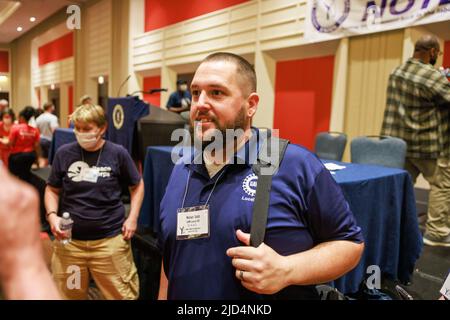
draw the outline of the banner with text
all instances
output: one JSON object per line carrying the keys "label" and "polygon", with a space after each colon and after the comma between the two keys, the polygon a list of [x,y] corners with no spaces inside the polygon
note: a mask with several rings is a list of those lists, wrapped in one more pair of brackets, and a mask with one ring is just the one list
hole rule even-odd
{"label": "banner with text", "polygon": [[316,42],[341,38],[351,36],[373,33],[449,20],[450,20],[450,0],[308,0],[305,28],[305,39],[308,42]]}

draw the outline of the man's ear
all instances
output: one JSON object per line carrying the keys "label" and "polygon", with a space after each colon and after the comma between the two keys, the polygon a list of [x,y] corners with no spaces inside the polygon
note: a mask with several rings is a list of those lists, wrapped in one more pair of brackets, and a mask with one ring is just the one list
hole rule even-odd
{"label": "man's ear", "polygon": [[254,116],[257,110],[258,105],[259,101],[259,97],[257,93],[253,92],[254,93],[251,93],[247,99],[248,106],[247,111],[247,116],[251,118]]}

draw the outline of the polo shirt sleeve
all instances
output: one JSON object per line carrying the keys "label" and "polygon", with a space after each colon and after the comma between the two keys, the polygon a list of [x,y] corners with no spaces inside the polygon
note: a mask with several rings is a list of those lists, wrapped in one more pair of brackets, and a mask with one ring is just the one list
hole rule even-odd
{"label": "polo shirt sleeve", "polygon": [[340,240],[345,240],[360,243],[364,242],[361,230],[357,225],[354,217],[340,187],[336,182],[327,169],[323,167],[316,176],[313,184],[307,196],[308,208],[307,213],[310,229],[316,244],[329,241]]}
{"label": "polo shirt sleeve", "polygon": [[64,175],[65,175],[65,171],[63,168],[62,154],[62,150],[58,150],[55,155],[51,168],[51,172],[47,182],[48,185],[55,188],[62,188],[62,184]]}
{"label": "polo shirt sleeve", "polygon": [[136,167],[136,166],[131,157],[125,148],[119,145],[119,154],[120,176],[120,180],[124,182],[129,186],[133,186],[138,184],[141,180],[141,176]]}

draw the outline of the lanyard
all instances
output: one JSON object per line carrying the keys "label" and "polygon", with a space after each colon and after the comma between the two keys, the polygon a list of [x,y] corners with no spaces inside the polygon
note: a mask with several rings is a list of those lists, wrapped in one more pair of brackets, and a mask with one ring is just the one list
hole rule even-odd
{"label": "lanyard", "polygon": [[[96,167],[98,167],[100,159],[102,152],[104,146],[102,146],[99,153],[96,165]],[[83,148],[79,147],[81,148],[81,153],[82,161],[85,162],[84,159],[84,155]]]}
{"label": "lanyard", "polygon": [[[218,182],[222,176],[225,171],[226,170],[222,170],[222,171],[215,182],[211,191],[209,195],[205,204],[205,206],[208,205],[210,199],[215,189]],[[186,198],[188,192],[189,184],[191,176],[191,171],[189,170],[187,181],[182,204],[182,208],[184,208],[184,206]]]}

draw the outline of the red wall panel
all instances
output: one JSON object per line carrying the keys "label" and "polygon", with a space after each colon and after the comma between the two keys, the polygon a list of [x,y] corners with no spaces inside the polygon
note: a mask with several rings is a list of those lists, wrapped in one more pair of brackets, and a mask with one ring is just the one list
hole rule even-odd
{"label": "red wall panel", "polygon": [[[445,42],[444,46],[443,67],[446,68],[450,68],[450,40]],[[450,77],[449,78],[450,80]]]}
{"label": "red wall panel", "polygon": [[160,28],[201,15],[222,9],[248,1],[249,0],[192,0],[188,1],[172,0],[145,0],[145,32]]}
{"label": "red wall panel", "polygon": [[7,73],[9,72],[9,55],[8,51],[0,51],[0,72]]}
{"label": "red wall panel", "polygon": [[44,45],[38,48],[39,67],[51,62],[62,60],[67,58],[73,56],[73,31],[67,34]]}
{"label": "red wall panel", "polygon": [[72,114],[74,110],[73,99],[73,86],[71,85],[69,86],[68,87],[68,114],[70,115]]}
{"label": "red wall panel", "polygon": [[[160,88],[161,84],[161,77],[159,76],[156,76],[152,77],[145,77],[144,79],[143,90],[146,91],[156,88]],[[152,94],[144,94],[144,100],[154,106],[160,106],[160,93],[156,93]]]}
{"label": "red wall panel", "polygon": [[275,97],[274,122],[274,128],[280,130],[280,137],[287,138],[293,143],[300,144],[313,151],[315,136],[319,131],[329,131],[329,126],[331,111],[332,90],[334,61],[334,56],[324,57],[278,62],[276,72]]}

